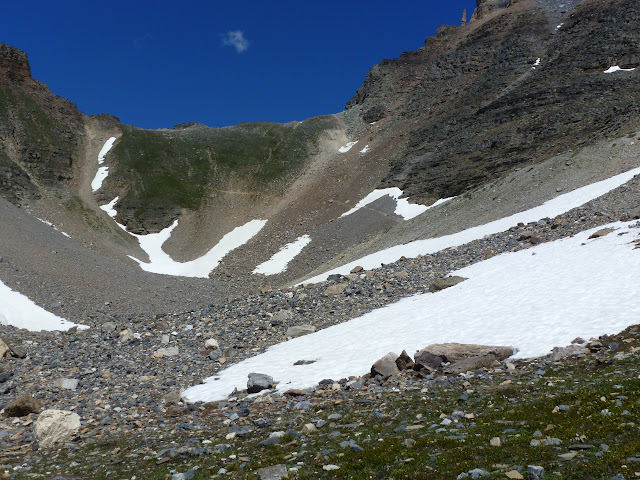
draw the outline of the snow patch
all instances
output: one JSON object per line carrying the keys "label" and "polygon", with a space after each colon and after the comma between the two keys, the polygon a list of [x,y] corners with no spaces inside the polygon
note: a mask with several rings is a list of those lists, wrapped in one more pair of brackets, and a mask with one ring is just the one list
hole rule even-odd
{"label": "snow patch", "polygon": [[617,66],[612,66],[610,67],[602,73],[609,74],[614,73],[618,71],[621,71],[628,72],[636,70],[636,68],[624,69],[616,65]]}
{"label": "snow patch", "polygon": [[341,153],[345,153],[349,151],[354,145],[358,143],[358,141],[353,141],[355,142],[349,142],[344,146],[340,147],[338,151]]}
{"label": "snow patch", "polygon": [[90,327],[73,323],[45,310],[36,304],[27,297],[11,289],[0,280],[0,325],[9,325],[33,331],[38,331],[67,330],[75,326],[81,329],[85,329]]}
{"label": "snow patch", "polygon": [[[103,166],[98,168],[98,170],[94,178],[91,183],[91,187],[93,192],[95,192],[101,188],[103,181],[107,178],[109,169],[108,166]],[[99,153],[98,158],[98,165],[102,165],[104,163],[104,159],[109,150],[111,149],[117,137],[110,137],[105,143]]]}
{"label": "snow patch", "polygon": [[640,173],[640,168],[636,168],[593,184],[588,185],[558,196],[537,207],[482,225],[470,228],[457,233],[423,240],[418,240],[379,251],[309,279],[305,283],[309,282],[313,283],[324,281],[330,274],[347,274],[354,267],[359,265],[366,269],[378,268],[383,264],[393,263],[402,257],[411,258],[436,252],[446,248],[462,245],[485,236],[501,232],[506,230],[520,222],[526,223],[547,217],[552,218],[590,201],[622,185]]}
{"label": "snow patch", "polygon": [[[207,379],[206,383],[189,388],[181,394],[189,401],[215,401],[226,397],[236,388],[245,389],[249,372],[258,372],[270,375],[279,383],[279,390],[311,387],[324,378],[338,379],[367,373],[374,362],[389,352],[414,352],[432,343],[455,342],[491,345],[511,345],[517,349],[516,357],[524,358],[546,355],[554,346],[566,346],[577,336],[588,338],[617,332],[635,323],[640,315],[640,303],[637,299],[637,286],[640,281],[640,256],[632,251],[631,240],[638,238],[638,230],[621,223],[610,224],[619,231],[594,240],[587,240],[590,233],[603,227],[580,233],[574,237],[547,243],[513,253],[506,253],[467,267],[455,273],[469,279],[454,287],[435,293],[418,294],[339,325],[273,346],[267,352],[236,364]],[[293,366],[297,360],[317,360],[313,364]],[[628,232],[621,237],[615,233]]]}
{"label": "snow patch", "polygon": [[288,265],[311,241],[311,237],[306,234],[296,239],[294,242],[288,244],[283,247],[268,260],[257,266],[252,273],[256,274],[273,275],[286,271]]}
{"label": "snow patch", "polygon": [[38,217],[35,217],[36,219],[45,224],[51,227],[56,231],[69,238],[72,238],[67,233],[59,230],[52,222],[42,219]]}
{"label": "snow patch", "polygon": [[[222,259],[231,251],[243,245],[256,235],[264,226],[268,220],[253,220],[242,226],[236,228],[222,237],[218,244],[201,257],[187,262],[176,262],[162,249],[162,245],[170,238],[172,231],[179,225],[176,219],[172,225],[155,234],[140,235],[128,233],[138,239],[140,246],[147,254],[150,262],[144,262],[130,255],[129,257],[138,263],[143,270],[154,273],[169,275],[191,277],[208,278],[209,273],[217,267]],[[126,226],[118,225],[126,231]]]}
{"label": "snow patch", "polygon": [[362,154],[366,153],[370,150],[369,145],[366,145],[361,151],[360,149],[360,153],[362,153]]}
{"label": "snow patch", "polygon": [[541,64],[541,58],[537,58],[537,59],[533,65],[532,64],[532,69],[537,69],[535,68]]}
{"label": "snow patch", "polygon": [[115,206],[119,200],[119,195],[112,200],[112,201],[107,204],[100,206],[99,208],[107,213],[110,217],[115,218],[116,214],[117,216],[117,211],[115,210]]}
{"label": "snow patch", "polygon": [[352,209],[342,214],[340,218],[350,215],[360,209],[380,198],[386,196],[388,196],[397,201],[394,213],[404,218],[404,220],[409,220],[421,214],[425,211],[449,200],[451,198],[441,199],[429,206],[417,204],[410,204],[407,199],[398,198],[403,194],[402,190],[396,187],[390,187],[392,188],[379,189],[375,190],[369,194],[363,199],[358,202]]}

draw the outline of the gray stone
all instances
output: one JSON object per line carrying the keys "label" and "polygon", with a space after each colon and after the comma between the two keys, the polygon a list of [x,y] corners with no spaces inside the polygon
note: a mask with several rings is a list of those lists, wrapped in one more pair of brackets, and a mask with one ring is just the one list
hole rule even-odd
{"label": "gray stone", "polygon": [[274,445],[280,444],[280,438],[276,436],[275,436],[264,440],[258,443],[258,446],[264,447]]}
{"label": "gray stone", "polygon": [[498,360],[503,360],[514,354],[514,348],[510,346],[492,346],[473,344],[447,343],[441,344],[432,344],[423,349],[420,353],[426,351],[432,354],[443,358],[444,361],[453,363],[464,358],[491,354],[495,355]]}
{"label": "gray stone", "polygon": [[194,477],[195,475],[195,471],[194,469],[190,469],[186,472],[182,473],[178,473],[172,474],[171,480],[188,480]]}
{"label": "gray stone", "polygon": [[285,335],[286,337],[295,338],[316,332],[316,327],[312,325],[299,325],[297,326],[293,326],[288,328]]}
{"label": "gray stone", "polygon": [[443,361],[443,358],[425,350],[423,350],[416,353],[414,357],[414,370],[418,371],[426,369],[427,370],[434,370],[440,368]]}
{"label": "gray stone", "polygon": [[263,468],[258,469],[257,472],[260,480],[278,480],[282,478],[289,478],[286,465],[282,464],[278,464]]}
{"label": "gray stone", "polygon": [[554,347],[551,352],[550,357],[551,361],[557,361],[563,358],[571,356],[590,353],[589,349],[583,346],[577,344],[573,344],[565,347]]}
{"label": "gray stone", "polygon": [[469,371],[474,371],[481,368],[491,366],[496,360],[495,355],[491,354],[465,358],[454,363],[445,369],[445,373],[456,374],[463,373]]}
{"label": "gray stone", "polygon": [[271,322],[275,324],[281,324],[285,323],[292,318],[293,318],[293,313],[289,310],[280,310],[273,314],[273,316]]}
{"label": "gray stone", "polygon": [[544,473],[544,469],[542,466],[532,465],[528,465],[527,467],[527,471],[529,474],[534,476],[538,478],[542,478]]}
{"label": "gray stone", "polygon": [[380,375],[384,377],[388,377],[394,375],[399,374],[400,372],[396,364],[397,354],[391,352],[386,355],[374,363],[371,368],[371,374],[374,378],[376,375]]}
{"label": "gray stone", "polygon": [[116,330],[117,326],[115,323],[111,322],[105,322],[100,326],[100,330],[103,332],[108,333],[112,332]]}
{"label": "gray stone", "polygon": [[223,357],[223,353],[222,350],[218,349],[214,349],[207,355],[209,359],[214,360],[214,361],[219,359]]}
{"label": "gray stone", "polygon": [[274,384],[274,379],[270,376],[264,374],[256,373],[250,373],[248,376],[247,389],[248,393],[257,393],[263,390],[273,388]]}

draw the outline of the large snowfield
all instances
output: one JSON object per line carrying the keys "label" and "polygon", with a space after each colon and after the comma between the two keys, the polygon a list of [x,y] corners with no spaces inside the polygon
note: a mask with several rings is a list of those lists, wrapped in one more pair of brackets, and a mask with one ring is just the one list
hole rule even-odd
{"label": "large snowfield", "polygon": [[507,230],[520,222],[527,223],[547,217],[552,218],[584,204],[624,184],[640,172],[640,167],[617,175],[558,196],[537,207],[482,225],[470,228],[457,233],[440,237],[415,241],[376,252],[306,280],[305,283],[315,283],[326,280],[329,275],[336,274],[347,274],[356,266],[361,266],[365,269],[377,268],[384,264],[395,262],[402,257],[411,258],[436,252],[454,246],[459,246],[488,235],[497,233]]}
{"label": "large snowfield", "polygon": [[[446,342],[472,343],[490,345],[510,345],[517,349],[516,357],[532,357],[546,355],[554,346],[565,346],[578,336],[586,338],[619,331],[637,322],[640,317],[640,303],[637,299],[637,287],[640,283],[640,250],[634,251],[640,231],[636,222],[611,224],[617,230],[604,237],[588,240],[589,235],[600,228],[584,232],[574,237],[543,244],[514,253],[503,254],[454,272],[469,279],[444,291],[416,295],[344,323],[273,346],[266,352],[227,368],[204,383],[187,389],[182,395],[189,401],[210,401],[226,398],[233,390],[246,388],[248,373],[255,372],[271,375],[279,384],[277,389],[307,388],[326,378],[337,380],[367,373],[374,362],[389,352],[399,353],[404,349],[411,355],[430,344]],[[311,365],[293,365],[297,360],[315,360]]]}
{"label": "large snowfield", "polygon": [[[235,229],[223,236],[221,240],[204,255],[188,262],[178,262],[174,260],[162,249],[162,245],[169,239],[173,230],[178,224],[178,219],[173,224],[160,232],[154,234],[140,235],[130,234],[138,239],[140,246],[147,254],[150,262],[144,262],[132,256],[128,256],[137,262],[143,270],[155,273],[178,276],[208,278],[209,273],[217,267],[222,259],[231,251],[243,245],[256,235],[266,224],[267,220],[253,220]],[[125,231],[125,227],[120,225]]]}

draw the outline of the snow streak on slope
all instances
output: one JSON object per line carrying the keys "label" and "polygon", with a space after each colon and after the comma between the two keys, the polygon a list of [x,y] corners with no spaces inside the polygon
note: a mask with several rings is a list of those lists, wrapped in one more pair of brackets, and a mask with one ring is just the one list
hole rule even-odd
{"label": "snow streak on slope", "polygon": [[520,222],[526,223],[547,217],[551,218],[584,204],[624,184],[640,172],[640,168],[636,168],[602,181],[580,188],[554,198],[537,207],[482,225],[464,230],[457,233],[435,238],[414,241],[403,245],[399,245],[365,256],[360,259],[311,278],[305,281],[313,283],[324,281],[330,274],[348,274],[352,268],[359,265],[366,269],[378,268],[383,264],[395,262],[401,257],[412,258],[422,255],[433,253],[449,247],[458,246],[482,238],[486,235],[498,233],[506,230]]}
{"label": "snow streak on slope", "polygon": [[[154,273],[178,276],[208,278],[209,273],[216,268],[224,256],[233,250],[243,245],[256,235],[266,224],[267,220],[253,220],[242,226],[236,228],[222,237],[218,244],[201,257],[187,262],[176,262],[162,249],[162,245],[169,239],[173,230],[179,224],[177,219],[172,225],[155,234],[138,235],[127,232],[138,239],[140,246],[149,256],[149,262],[144,262],[132,256],[128,256],[137,262],[143,270]],[[122,228],[126,231],[126,227],[118,225]]]}
{"label": "snow streak on slope", "polygon": [[[405,349],[411,354],[433,343],[452,342],[515,346],[517,357],[545,356],[554,346],[567,346],[577,335],[586,338],[619,331],[639,321],[640,309],[636,286],[640,284],[640,253],[630,241],[640,239],[638,224],[617,223],[610,225],[618,230],[604,237],[588,240],[590,234],[601,227],[564,239],[512,253],[503,254],[465,268],[455,273],[469,279],[454,287],[439,292],[416,295],[344,323],[273,346],[267,352],[237,364],[208,379],[206,383],[189,388],[182,395],[190,401],[211,401],[225,398],[234,388],[245,389],[249,372],[270,374],[279,383],[279,390],[311,387],[324,378],[338,379],[367,373],[374,362],[390,351],[398,353]],[[317,360],[309,365],[293,365],[297,360]]]}
{"label": "snow streak on slope", "polygon": [[417,204],[411,204],[405,199],[398,198],[404,194],[402,190],[396,187],[390,187],[392,188],[379,189],[375,190],[369,194],[363,199],[358,202],[353,208],[341,215],[343,217],[350,215],[360,209],[380,198],[388,196],[397,201],[394,213],[404,218],[404,220],[409,220],[419,215],[425,211],[449,200],[451,198],[441,199],[429,206]]}
{"label": "snow streak on slope", "polygon": [[[98,168],[98,170],[91,184],[92,190],[94,193],[101,188],[103,182],[108,175],[109,166],[103,166]],[[104,159],[106,155],[113,145],[116,139],[115,137],[112,137],[107,140],[102,148],[99,153],[98,158],[98,164],[101,165],[104,163]]]}
{"label": "snow streak on slope", "polygon": [[27,297],[7,287],[4,283],[0,281],[0,325],[10,325],[32,331],[38,331],[67,330],[75,326],[82,328],[88,328],[88,327],[70,322],[47,311],[37,305]]}
{"label": "snow streak on slope", "polygon": [[282,248],[268,260],[257,266],[252,273],[256,274],[273,275],[284,272],[287,268],[288,264],[311,242],[311,237],[308,235],[303,235],[295,240],[295,241],[286,245]]}
{"label": "snow streak on slope", "polygon": [[354,145],[358,143],[358,141],[353,141],[355,142],[348,142],[346,145],[339,148],[339,153],[345,153],[349,151]]}
{"label": "snow streak on slope", "polygon": [[634,68],[624,69],[616,65],[617,66],[612,66],[610,67],[602,73],[609,74],[614,73],[620,71],[628,72],[633,71],[636,69]]}
{"label": "snow streak on slope", "polygon": [[117,216],[117,211],[115,210],[115,206],[119,200],[119,196],[115,197],[112,201],[107,204],[100,206],[99,208],[107,213],[110,217],[115,218],[116,214]]}

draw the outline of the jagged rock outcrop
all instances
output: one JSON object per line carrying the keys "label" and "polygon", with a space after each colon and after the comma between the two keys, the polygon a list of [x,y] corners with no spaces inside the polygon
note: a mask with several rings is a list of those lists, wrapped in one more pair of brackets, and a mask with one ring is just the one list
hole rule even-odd
{"label": "jagged rock outcrop", "polygon": [[385,60],[372,68],[361,87],[347,105],[367,123],[384,119],[378,127],[378,137],[397,137],[389,174],[383,183],[387,186],[398,186],[411,196],[428,199],[453,196],[512,170],[595,140],[633,131],[640,122],[640,69],[611,75],[603,72],[615,64],[627,69],[640,66],[640,12],[634,0],[585,0],[581,2],[480,0],[471,22],[461,27],[441,26],[436,36],[427,39],[424,48],[403,54],[397,59]]}
{"label": "jagged rock outcrop", "polygon": [[82,115],[73,103],[52,93],[47,86],[32,78],[29,63],[25,53],[11,46],[0,44],[0,195],[18,205],[23,199],[38,197],[42,188],[57,192],[63,190],[62,182],[73,177],[73,166],[79,155],[78,149],[83,133],[83,124]]}

